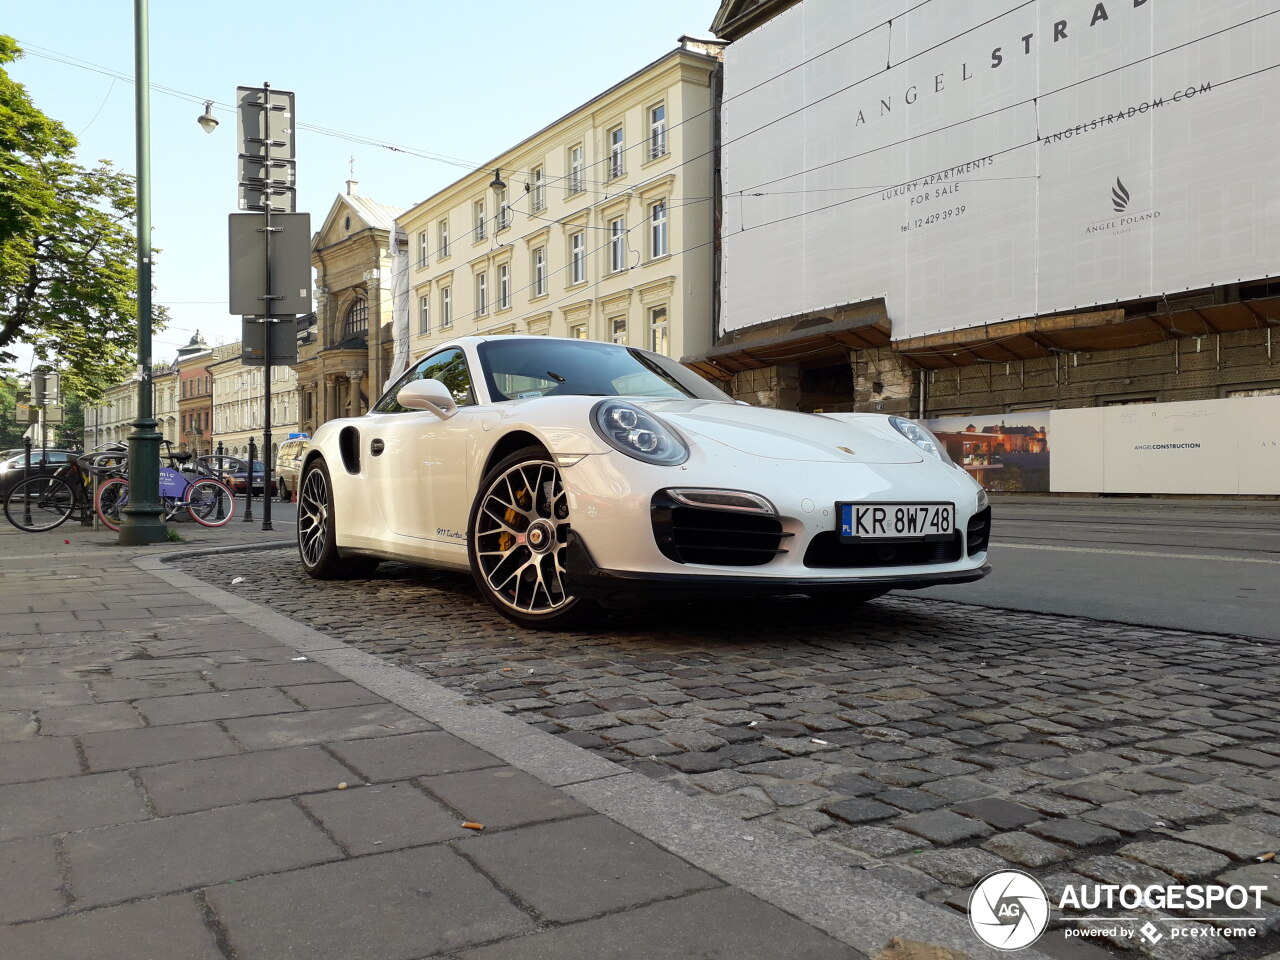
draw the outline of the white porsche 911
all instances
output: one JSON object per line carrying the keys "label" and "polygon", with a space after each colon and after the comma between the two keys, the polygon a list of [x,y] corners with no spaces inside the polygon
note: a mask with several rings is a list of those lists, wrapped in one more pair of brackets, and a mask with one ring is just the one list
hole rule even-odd
{"label": "white porsche 911", "polygon": [[654,594],[666,599],[741,595],[824,594],[852,604],[897,589],[976,580],[986,575],[990,512],[985,491],[951,460],[932,434],[908,419],[873,414],[812,414],[757,408],[735,401],[674,360],[630,347],[586,340],[501,336],[461,338],[418,362],[364,416],[328,421],[317,430],[302,467],[297,530],[301,561],[308,574],[321,579],[367,575],[381,558],[471,571],[481,592],[503,615],[523,625],[569,626],[597,608],[626,606]]}

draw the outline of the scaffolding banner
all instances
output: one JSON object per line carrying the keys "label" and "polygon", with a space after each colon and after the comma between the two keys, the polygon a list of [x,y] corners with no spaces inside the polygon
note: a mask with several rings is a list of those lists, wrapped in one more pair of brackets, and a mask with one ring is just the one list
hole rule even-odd
{"label": "scaffolding banner", "polygon": [[1044,0],[922,4],[915,0],[804,0],[727,47],[723,112],[723,333],[767,321],[885,296],[895,339],[1271,276],[1280,260],[1280,193],[1270,188],[1280,170],[1280,0]]}

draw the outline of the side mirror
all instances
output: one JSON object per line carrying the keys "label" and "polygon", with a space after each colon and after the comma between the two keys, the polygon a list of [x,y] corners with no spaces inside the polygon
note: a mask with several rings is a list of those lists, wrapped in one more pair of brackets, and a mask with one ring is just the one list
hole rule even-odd
{"label": "side mirror", "polygon": [[396,397],[397,401],[401,406],[411,409],[430,411],[443,420],[452,417],[457,411],[457,404],[449,390],[442,382],[432,379],[421,379],[409,383],[399,390]]}

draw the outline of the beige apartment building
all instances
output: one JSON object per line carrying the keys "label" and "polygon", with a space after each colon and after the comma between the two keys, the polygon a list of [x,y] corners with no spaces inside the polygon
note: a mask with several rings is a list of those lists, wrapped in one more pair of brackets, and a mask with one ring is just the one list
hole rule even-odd
{"label": "beige apartment building", "polygon": [[[90,450],[107,442],[126,442],[132,430],[132,423],[136,419],[139,379],[134,375],[127,380],[106,389],[96,404],[85,407],[84,441],[85,449]],[[162,434],[171,438],[172,434],[166,434],[163,426],[156,427]]]}
{"label": "beige apartment building", "polygon": [[[262,366],[248,366],[242,363],[240,344],[236,343],[224,358],[208,363],[208,369],[212,379],[213,418],[213,443],[215,451],[220,443],[224,455],[247,458],[249,439],[254,439],[258,447],[258,459],[266,459],[262,451],[264,422],[264,383]],[[272,461],[280,443],[298,430],[299,422],[298,378],[293,369],[286,366],[272,366]]]}
{"label": "beige apartment building", "polygon": [[[97,403],[84,407],[84,447],[87,451],[107,442],[127,442],[137,415],[138,386],[139,378],[135,374],[125,381],[106,389]],[[187,345],[179,349],[172,363],[156,363],[152,370],[153,416],[157,422],[157,433],[176,446],[180,442],[179,403],[179,362],[210,350],[197,331]]]}
{"label": "beige apartment building", "polygon": [[407,363],[448,338],[472,334],[540,334],[620,342],[677,357],[707,350],[712,338],[714,202],[714,108],[722,45],[684,37],[676,48],[397,218],[409,250]]}

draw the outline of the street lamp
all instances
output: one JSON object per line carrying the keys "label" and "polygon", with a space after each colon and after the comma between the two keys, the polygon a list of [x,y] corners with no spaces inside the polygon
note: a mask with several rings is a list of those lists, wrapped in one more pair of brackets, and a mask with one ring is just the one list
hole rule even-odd
{"label": "street lamp", "polygon": [[201,128],[207,133],[212,133],[220,123],[212,112],[213,101],[205,101],[204,112],[197,120]]}
{"label": "street lamp", "polygon": [[169,532],[161,517],[162,509],[159,497],[159,470],[160,436],[153,413],[152,332],[152,276],[149,123],[148,0],[134,0],[135,26],[135,91],[137,167],[136,182],[138,353],[139,380],[136,419],[129,437],[130,502],[124,509],[118,537],[119,545],[135,546],[164,542]]}

